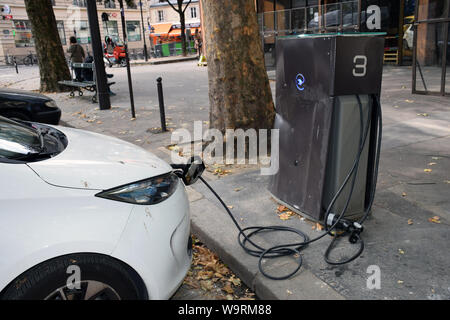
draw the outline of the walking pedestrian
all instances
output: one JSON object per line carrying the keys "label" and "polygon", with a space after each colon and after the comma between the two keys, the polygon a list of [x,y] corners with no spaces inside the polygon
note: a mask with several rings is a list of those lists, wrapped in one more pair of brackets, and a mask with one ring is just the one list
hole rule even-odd
{"label": "walking pedestrian", "polygon": [[201,34],[202,33],[198,32],[198,28],[195,33],[195,43],[194,45],[197,52],[199,59],[202,55],[202,39]]}
{"label": "walking pedestrian", "polygon": [[[83,63],[85,58],[85,53],[83,47],[79,44],[77,43],[77,39],[73,36],[71,37],[70,38],[70,44],[71,44],[68,50],[70,54],[70,59],[72,63]],[[81,82],[83,81],[82,72],[82,68],[74,68],[76,81],[80,81]]]}

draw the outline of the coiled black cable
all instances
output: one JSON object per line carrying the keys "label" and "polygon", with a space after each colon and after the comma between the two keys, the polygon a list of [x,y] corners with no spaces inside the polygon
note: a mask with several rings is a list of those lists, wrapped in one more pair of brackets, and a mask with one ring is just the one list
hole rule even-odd
{"label": "coiled black cable", "polygon": [[[377,110],[376,115],[376,144],[375,159],[373,168],[372,173],[372,180],[371,189],[369,195],[369,200],[367,204],[366,209],[362,217],[358,222],[361,226],[369,215],[374,201],[378,174],[379,163],[381,151],[382,127],[382,115],[381,104],[378,96],[374,95],[372,98],[376,105]],[[361,255],[364,249],[364,242],[360,236],[361,235],[355,235],[360,243],[360,247],[356,253],[351,257],[345,260],[341,261],[332,261],[329,256],[338,238],[348,235],[346,233],[340,235],[336,234],[333,239],[326,251],[324,255],[324,258],[327,263],[333,265],[341,265],[346,264],[354,260]],[[357,96],[358,102],[360,106],[361,104],[359,96]],[[369,108],[369,118],[372,112]],[[371,124],[368,122],[369,126]],[[346,204],[345,208],[348,206]]]}
{"label": "coiled black cable", "polygon": [[[346,211],[350,202],[355,184],[360,159],[367,137],[370,126],[372,111],[370,107],[368,114],[368,118],[365,127],[364,125],[362,104],[359,96],[357,95],[358,104],[360,116],[360,136],[357,155],[351,169],[333,198],[330,202],[325,213],[325,222],[334,204],[347,184],[351,177],[353,177],[350,188],[350,192],[343,209],[334,223],[330,227],[326,226],[326,232],[313,239],[309,239],[308,235],[301,231],[295,228],[283,226],[255,226],[244,228],[241,227],[227,206],[221,198],[209,184],[200,176],[199,178],[215,196],[222,205],[239,231],[238,238],[238,242],[245,252],[251,255],[259,258],[258,265],[259,271],[265,276],[270,279],[277,280],[284,280],[289,278],[295,274],[301,268],[302,264],[301,250],[309,244],[318,240],[335,230]],[[276,245],[269,248],[263,248],[251,240],[251,237],[262,232],[273,232],[278,231],[290,232],[296,234],[304,240],[300,242]],[[284,256],[293,256],[297,258],[297,267],[291,272],[283,276],[274,276],[266,273],[262,267],[262,260],[265,258],[276,258]],[[364,222],[370,211],[373,202],[376,184],[376,177],[378,173],[378,169],[381,140],[381,106],[378,99],[375,98],[378,109],[377,116],[378,132],[376,151],[376,160],[375,160],[372,180],[373,182],[369,204],[360,223]],[[339,265],[348,263],[360,256],[364,249],[364,243],[359,234],[355,236],[360,245],[358,251],[351,257],[343,261],[332,261],[329,256],[337,240],[347,234],[339,235],[336,233],[333,238],[324,255],[325,261],[332,265]],[[249,243],[253,248],[248,247]]]}

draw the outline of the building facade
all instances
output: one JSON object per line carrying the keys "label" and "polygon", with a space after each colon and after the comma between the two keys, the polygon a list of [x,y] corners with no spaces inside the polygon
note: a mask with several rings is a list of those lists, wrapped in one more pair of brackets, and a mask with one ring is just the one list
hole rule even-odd
{"label": "building facade", "polygon": [[[392,1],[386,0],[256,0],[259,20],[264,39],[266,52],[271,50],[277,36],[307,33],[365,32],[386,32],[386,46],[387,50],[386,59],[400,65],[403,59],[403,27],[405,23],[404,18],[414,14],[414,0],[396,0]],[[411,57],[411,51],[405,53]]]}
{"label": "building facade", "polygon": [[385,32],[385,45],[384,62],[399,65],[413,65],[413,93],[450,95],[450,0],[256,0],[256,5],[263,43],[266,62],[266,66],[274,68],[275,60],[276,37],[299,34],[373,32]]}
{"label": "building facade", "polygon": [[[149,0],[149,20],[151,25],[154,25],[171,23],[175,25],[180,24],[180,20],[179,15],[165,0]],[[188,3],[188,7],[185,12],[185,18],[186,24],[200,23],[200,17],[199,0],[191,0],[190,4],[188,0],[183,0],[183,9]],[[170,0],[171,3],[177,8],[177,0]]]}
{"label": "building facade", "polygon": [[[31,26],[25,8],[24,0],[0,0],[0,6],[5,9],[0,20],[0,63],[5,63],[9,57],[14,56],[18,58],[19,64],[21,58],[31,53],[35,53],[34,42]],[[91,39],[86,6],[86,0],[52,0],[54,12],[57,22],[58,30],[65,53],[69,46],[69,40],[71,36],[75,36],[87,52],[92,52],[90,45]],[[130,7],[125,4],[125,12],[128,46],[132,55],[137,55],[141,56],[144,48],[144,37],[147,37],[147,42],[150,34],[148,27],[149,4],[147,0],[135,0],[136,6]],[[119,41],[123,39],[120,10],[118,1],[103,1],[97,5],[100,29],[102,40],[107,36],[111,36],[114,40]],[[108,22],[102,21],[102,16],[105,12],[108,17]],[[142,25],[140,2],[142,5],[144,25]]]}
{"label": "building facade", "polygon": [[[179,13],[172,8],[165,0],[149,0],[149,21],[151,49],[157,57],[174,55],[178,55],[182,53],[181,38],[181,25]],[[200,0],[184,0],[183,5],[185,20],[185,32],[186,36],[188,53],[195,52],[193,36],[201,30]],[[178,9],[178,1],[174,0],[170,0],[171,5]]]}

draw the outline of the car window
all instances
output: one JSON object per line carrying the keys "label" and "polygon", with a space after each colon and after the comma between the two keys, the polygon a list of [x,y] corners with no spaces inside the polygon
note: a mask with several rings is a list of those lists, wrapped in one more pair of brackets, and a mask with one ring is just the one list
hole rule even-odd
{"label": "car window", "polygon": [[39,132],[31,127],[28,127],[0,116],[0,158],[15,159],[28,154],[34,153],[38,153],[41,148],[41,138]]}

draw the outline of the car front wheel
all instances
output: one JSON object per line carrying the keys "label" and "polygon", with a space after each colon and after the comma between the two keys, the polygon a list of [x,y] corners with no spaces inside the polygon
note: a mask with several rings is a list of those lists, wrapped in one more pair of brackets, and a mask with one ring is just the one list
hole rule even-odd
{"label": "car front wheel", "polygon": [[142,281],[135,271],[125,264],[108,256],[93,254],[74,254],[63,256],[46,261],[30,269],[15,279],[3,292],[2,299],[9,300],[129,300],[146,299],[147,295]]}

